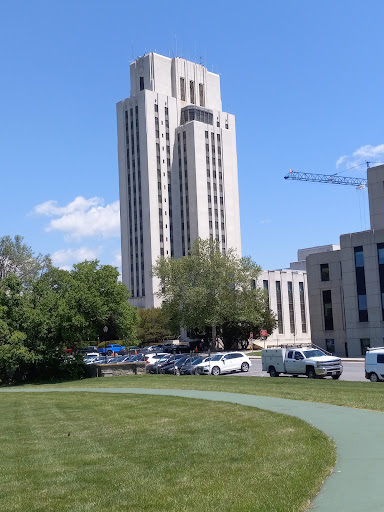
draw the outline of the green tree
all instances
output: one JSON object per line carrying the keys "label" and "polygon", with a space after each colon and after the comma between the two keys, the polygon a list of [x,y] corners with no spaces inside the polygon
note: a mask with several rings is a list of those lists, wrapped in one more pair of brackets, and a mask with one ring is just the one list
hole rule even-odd
{"label": "green tree", "polygon": [[179,334],[178,328],[172,328],[171,320],[165,310],[161,308],[154,308],[150,309],[139,309],[138,311],[139,321],[137,331],[137,338],[142,343],[148,343],[150,344],[176,338]]}
{"label": "green tree", "polygon": [[163,307],[170,317],[176,320],[180,326],[190,330],[196,330],[203,331],[208,325],[212,331],[212,345],[216,345],[216,335],[219,328],[220,332],[225,325],[239,325],[244,322],[254,326],[265,322],[271,314],[268,307],[267,297],[264,291],[252,285],[260,273],[261,268],[248,257],[239,258],[234,250],[228,250],[226,254],[222,253],[218,242],[211,240],[196,239],[188,256],[179,259],[159,258],[153,269],[153,273],[160,281],[160,287],[159,297],[163,299]]}
{"label": "green tree", "polygon": [[40,254],[35,255],[31,248],[23,242],[24,238],[20,235],[16,235],[13,240],[10,236],[5,236],[0,239],[0,280],[11,275],[15,275],[19,277],[24,286],[32,282],[48,268],[51,266],[51,260],[49,256]]}

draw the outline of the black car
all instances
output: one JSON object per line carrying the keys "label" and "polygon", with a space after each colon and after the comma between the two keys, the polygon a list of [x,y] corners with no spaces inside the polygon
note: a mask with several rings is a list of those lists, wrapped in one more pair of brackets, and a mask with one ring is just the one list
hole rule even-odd
{"label": "black car", "polygon": [[150,373],[161,373],[162,368],[172,363],[173,365],[173,361],[177,360],[185,356],[178,354],[176,355],[168,354],[155,362],[147,365],[146,370]]}
{"label": "black car", "polygon": [[161,368],[160,373],[173,374],[179,375],[179,368],[183,365],[189,362],[190,358],[189,356],[184,356],[174,360]]}

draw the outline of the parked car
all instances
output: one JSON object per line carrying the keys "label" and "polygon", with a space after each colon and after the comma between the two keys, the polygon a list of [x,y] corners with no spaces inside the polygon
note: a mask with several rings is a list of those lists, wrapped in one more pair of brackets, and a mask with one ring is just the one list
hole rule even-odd
{"label": "parked car", "polygon": [[181,366],[180,369],[180,374],[183,375],[195,375],[196,373],[196,367],[201,364],[210,361],[211,357],[205,357],[197,356],[187,363]]}
{"label": "parked car", "polygon": [[104,346],[98,348],[98,352],[101,354],[105,354],[105,352],[108,356],[112,356],[115,352],[115,354],[121,354],[121,355],[125,354],[126,348],[126,347],[119,344],[106,344],[108,345]]}
{"label": "parked car", "polygon": [[187,363],[190,359],[190,357],[186,356],[184,356],[173,360],[166,365],[164,366],[160,369],[160,373],[173,374],[179,374],[179,369],[182,365]]}
{"label": "parked car", "polygon": [[145,357],[147,364],[151,364],[155,362],[165,356],[167,356],[170,354],[167,354],[163,352],[163,353],[146,354]]}
{"label": "parked car", "polygon": [[335,380],[339,379],[343,371],[343,366],[340,358],[327,355],[319,349],[308,347],[286,347],[274,349],[262,349],[262,370],[268,372],[271,377],[278,377],[280,373],[295,375],[306,375],[311,378],[330,376]]}
{"label": "parked car", "polygon": [[146,370],[149,373],[161,373],[161,369],[165,366],[169,364],[173,363],[174,360],[177,360],[183,357],[185,357],[181,354],[174,355],[170,354],[166,355],[154,362],[147,365]]}
{"label": "parked car", "polygon": [[219,375],[222,373],[230,373],[236,371],[248,372],[250,367],[252,364],[249,358],[244,354],[240,352],[228,352],[230,353],[218,354],[211,357],[211,360],[201,363],[195,369],[197,374],[206,374]]}
{"label": "parked car", "polygon": [[365,378],[370,380],[372,382],[376,382],[384,380],[384,347],[379,347],[373,348],[367,350],[365,357]]}

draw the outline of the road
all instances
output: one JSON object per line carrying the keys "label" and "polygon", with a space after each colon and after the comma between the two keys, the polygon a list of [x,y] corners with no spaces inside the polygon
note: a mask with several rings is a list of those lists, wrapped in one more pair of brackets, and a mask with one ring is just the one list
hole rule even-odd
{"label": "road", "polygon": [[[340,378],[340,380],[349,381],[363,381],[368,382],[365,378],[364,361],[343,361],[343,373]],[[252,359],[252,366],[248,373],[238,373],[238,372],[226,375],[256,376],[269,377],[269,374],[261,370],[261,358],[259,359]],[[289,378],[292,376],[285,376],[284,377]],[[306,378],[305,375],[301,377]]]}

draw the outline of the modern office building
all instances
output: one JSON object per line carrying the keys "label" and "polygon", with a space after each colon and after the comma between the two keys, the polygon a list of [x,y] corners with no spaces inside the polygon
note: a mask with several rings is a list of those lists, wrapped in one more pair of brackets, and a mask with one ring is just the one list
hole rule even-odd
{"label": "modern office building", "polygon": [[367,347],[384,346],[384,164],[367,170],[371,230],[341,235],[339,249],[308,255],[306,259],[310,313],[313,342],[338,355],[353,357],[360,357],[365,354]]}
{"label": "modern office building", "polygon": [[234,116],[222,111],[219,75],[209,72],[204,66],[179,58],[168,58],[151,52],[135,61],[130,66],[131,96],[117,104],[118,148],[122,257],[122,279],[131,292],[131,303],[139,307],[152,308],[160,305],[156,293],[159,283],[151,275],[151,269],[159,256],[179,258],[187,254],[194,240],[199,237],[218,240],[223,251],[233,247],[241,256],[240,224],[235,123]]}

